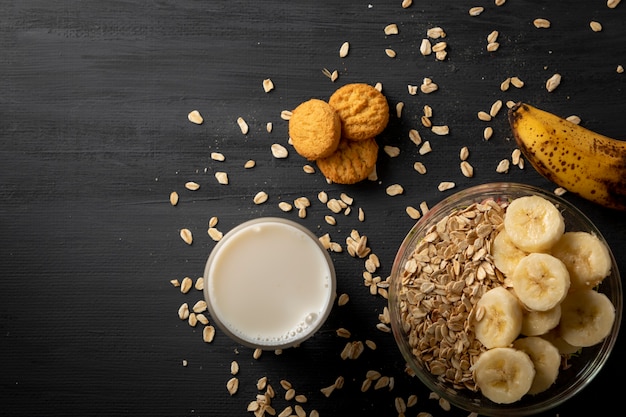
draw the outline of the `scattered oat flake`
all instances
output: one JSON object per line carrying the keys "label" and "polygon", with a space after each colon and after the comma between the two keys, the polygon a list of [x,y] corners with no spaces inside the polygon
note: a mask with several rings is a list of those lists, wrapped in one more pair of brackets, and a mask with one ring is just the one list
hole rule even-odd
{"label": "scattered oat flake", "polygon": [[288,110],[283,110],[280,115],[281,119],[285,120],[289,120],[290,119],[292,115],[292,111]]}
{"label": "scattered oat flake", "polygon": [[192,181],[190,181],[185,184],[185,188],[192,191],[198,190],[200,187],[201,186],[197,183]]}
{"label": "scattered oat flake", "polygon": [[538,18],[534,20],[533,23],[536,28],[550,28],[551,24],[552,23],[548,20],[544,18]]}
{"label": "scattered oat flake", "polygon": [[282,145],[276,143],[271,145],[271,150],[272,154],[275,158],[282,159],[287,158],[288,154],[288,150]]}
{"label": "scattered oat flake", "polygon": [[387,35],[395,35],[399,33],[398,26],[395,24],[388,24],[384,29],[384,33]]}
{"label": "scattered oat flake", "polygon": [[206,311],[207,309],[207,305],[206,301],[202,300],[200,300],[196,302],[192,308],[193,312],[196,313],[202,313]]}
{"label": "scattered oat flake", "polygon": [[496,117],[499,112],[501,109],[503,104],[502,100],[496,100],[492,105],[490,109],[489,114],[492,117]]}
{"label": "scattered oat flake", "polygon": [[469,156],[469,149],[467,146],[463,146],[460,150],[459,155],[460,160],[463,161],[467,160]]}
{"label": "scattered oat flake", "polygon": [[231,364],[230,368],[232,376],[233,375],[237,375],[239,371],[239,365],[237,361],[232,361]]}
{"label": "scattered oat flake", "polygon": [[278,204],[278,205],[280,209],[284,212],[288,212],[292,210],[293,208],[293,206],[289,203],[283,201]]}
{"label": "scattered oat flake", "polygon": [[580,124],[581,120],[579,116],[573,115],[571,115],[566,118],[567,122],[568,121],[575,124]]}
{"label": "scattered oat flake", "polygon": [[622,73],[624,72],[624,67],[622,65],[618,65],[616,68],[616,72],[621,74]]}
{"label": "scattered oat flake", "polygon": [[420,218],[421,216],[420,212],[415,207],[411,206],[407,206],[405,210],[407,214],[411,219],[416,220]]}
{"label": "scattered oat flake", "polygon": [[511,161],[513,165],[518,165],[521,157],[521,152],[519,148],[517,148],[513,150],[511,156]]}
{"label": "scattered oat flake", "polygon": [[256,164],[257,163],[253,160],[249,160],[245,162],[244,167],[245,169],[249,169],[254,167]]}
{"label": "scattered oat flake", "polygon": [[194,287],[197,290],[202,291],[204,287],[204,277],[198,277],[195,282]]}
{"label": "scattered oat flake", "polygon": [[514,87],[518,88],[522,88],[524,85],[524,83],[519,77],[515,76],[510,78],[510,82]]}
{"label": "scattered oat flake", "polygon": [[496,170],[496,172],[501,173],[507,173],[509,169],[510,165],[510,161],[507,159],[502,159],[498,164]]}
{"label": "scattered oat flake", "polygon": [[177,205],[179,200],[179,196],[177,192],[175,191],[174,191],[170,193],[169,201],[172,206],[176,206]]}
{"label": "scattered oat flake", "polygon": [[441,408],[445,411],[450,411],[451,407],[449,401],[444,398],[439,398],[438,403]]}
{"label": "scattered oat flake", "polygon": [[434,28],[429,28],[427,31],[427,36],[430,38],[434,39],[445,38],[446,34],[444,30],[440,27],[432,27]]}
{"label": "scattered oat flake", "polygon": [[185,294],[189,292],[193,284],[193,282],[190,277],[185,277],[182,281],[180,288],[181,293],[183,293]]}
{"label": "scattered oat flake", "polygon": [[404,190],[402,186],[399,184],[392,184],[386,188],[386,193],[390,196],[395,196],[403,194]]}
{"label": "scattered oat flake", "polygon": [[402,415],[406,412],[407,408],[406,403],[403,398],[397,396],[394,400],[395,408],[398,413]]}
{"label": "scattered oat flake", "polygon": [[500,84],[500,90],[503,91],[503,92],[508,90],[511,84],[511,79],[512,78],[508,77]]}
{"label": "scattered oat flake", "polygon": [[425,38],[421,40],[420,48],[420,52],[423,56],[427,56],[431,54],[432,52],[432,46],[429,39]]}
{"label": "scattered oat flake", "polygon": [[217,152],[212,152],[210,156],[212,160],[219,161],[223,161],[225,160],[225,156],[221,153]]}
{"label": "scattered oat flake", "polygon": [[438,85],[434,82],[433,82],[431,78],[427,77],[423,79],[423,82],[420,87],[420,91],[425,94],[429,94],[433,92],[438,90]]}
{"label": "scattered oat flake", "polygon": [[560,85],[561,81],[561,75],[557,73],[558,74],[555,74],[546,81],[546,88],[548,92],[552,92]]}
{"label": "scattered oat flake", "polygon": [[338,298],[337,302],[338,306],[343,306],[347,304],[349,300],[349,295],[346,293],[342,293]]}
{"label": "scattered oat flake", "polygon": [[186,228],[184,228],[180,230],[180,236],[183,241],[187,244],[190,245],[192,244],[193,240],[192,232],[188,229]]}
{"label": "scattered oat flake", "polygon": [[425,141],[420,148],[418,152],[420,155],[424,155],[432,151],[432,148],[429,141]]}
{"label": "scattered oat flake", "polygon": [[420,134],[419,133],[416,129],[411,129],[409,132],[409,139],[417,146],[418,146],[422,143],[422,139]]}
{"label": "scattered oat flake", "polygon": [[193,123],[199,125],[203,123],[203,118],[199,112],[200,111],[194,110],[188,114],[188,120]]}
{"label": "scattered oat flake", "polygon": [[261,204],[266,202],[268,198],[268,194],[266,192],[262,191],[260,191],[254,196],[253,200],[256,205]]}
{"label": "scattered oat flake", "polygon": [[486,140],[490,140],[493,135],[493,129],[490,125],[483,130],[483,138]]}
{"label": "scattered oat flake", "polygon": [[449,133],[449,127],[446,125],[436,125],[431,127],[431,131],[437,135],[442,136],[448,135]]}
{"label": "scattered oat flake", "polygon": [[211,238],[211,239],[215,241],[219,241],[222,239],[223,235],[223,233],[214,227],[210,227],[208,230],[208,234]]}
{"label": "scattered oat flake", "polygon": [[230,395],[234,395],[238,390],[239,385],[239,381],[237,377],[233,377],[227,381],[227,389],[230,394]]}
{"label": "scattered oat flake", "polygon": [[210,325],[206,325],[203,330],[203,341],[207,343],[211,343],[214,339],[215,333],[215,329],[214,327]]}
{"label": "scattered oat flake", "polygon": [[564,195],[567,191],[565,188],[561,187],[557,187],[554,191],[554,194],[558,196],[560,196]]}
{"label": "scattered oat flake", "polygon": [[267,93],[274,89],[274,85],[271,79],[267,78],[269,79],[264,79],[262,83],[264,91]]}
{"label": "scattered oat flake", "polygon": [[336,81],[338,77],[338,72],[337,70],[331,71],[325,68],[323,68],[322,71],[324,75],[328,77],[331,81],[332,82]]}
{"label": "scattered oat flake", "polygon": [[387,145],[385,146],[384,147],[384,152],[389,156],[393,158],[399,156],[400,152],[400,148],[393,146]]}
{"label": "scattered oat flake", "polygon": [[472,165],[468,162],[464,160],[460,163],[460,165],[461,171],[464,176],[468,178],[472,178],[474,174],[474,170]]}
{"label": "scattered oat flake", "polygon": [[229,182],[227,173],[219,171],[215,173],[215,177],[217,180],[219,184],[227,185]]}
{"label": "scattered oat flake", "polygon": [[245,120],[241,117],[238,117],[237,119],[237,123],[240,128],[241,132],[245,135],[248,133],[249,129],[249,127]]}
{"label": "scattered oat flake", "polygon": [[350,46],[349,42],[345,41],[341,46],[339,52],[339,56],[342,58],[346,57],[348,54]]}
{"label": "scattered oat flake", "polygon": [[427,172],[425,165],[422,162],[416,161],[413,165],[414,170],[423,175],[424,174]]}
{"label": "scattered oat flake", "polygon": [[478,119],[482,121],[491,121],[492,117],[490,114],[484,111],[479,111],[477,114]]}
{"label": "scattered oat flake", "polygon": [[187,320],[189,316],[189,308],[188,303],[182,303],[178,310],[178,317],[182,320]]}
{"label": "scattered oat flake", "polygon": [[469,10],[469,15],[472,16],[479,16],[484,11],[484,7],[478,6],[474,7],[471,7]]}
{"label": "scattered oat flake", "polygon": [[403,0],[401,4],[401,7],[405,9],[410,7],[412,5],[413,1],[411,0]]}
{"label": "scattered oat flake", "polygon": [[595,21],[591,21],[589,25],[590,25],[590,27],[594,32],[598,32],[602,31],[603,28],[600,22]]}
{"label": "scattered oat flake", "polygon": [[219,219],[217,218],[219,217],[213,216],[209,219],[208,224],[208,226],[211,227],[215,227],[218,223]]}
{"label": "scattered oat flake", "polygon": [[404,108],[404,102],[398,102],[396,105],[396,116],[399,118],[403,117],[402,116],[402,111]]}
{"label": "scattered oat flake", "polygon": [[442,181],[444,182],[440,182],[438,186],[438,190],[443,192],[444,191],[449,190],[455,187],[457,185],[453,182],[449,181]]}
{"label": "scattered oat flake", "polygon": [[498,42],[491,42],[487,44],[486,48],[488,52],[494,52],[498,50],[500,45]]}

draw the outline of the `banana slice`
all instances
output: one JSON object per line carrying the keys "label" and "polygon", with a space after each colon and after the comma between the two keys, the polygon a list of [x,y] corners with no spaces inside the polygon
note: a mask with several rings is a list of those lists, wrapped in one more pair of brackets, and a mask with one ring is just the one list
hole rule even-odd
{"label": "banana slice", "polygon": [[518,248],[511,240],[505,229],[502,229],[496,236],[494,240],[492,241],[491,252],[495,266],[506,276],[510,277],[518,263],[522,258],[528,254],[528,253]]}
{"label": "banana slice", "polygon": [[609,298],[604,294],[595,291],[591,289],[583,289],[570,292],[561,305],[562,312],[559,327],[560,336],[569,344],[583,347],[592,346],[600,342],[610,334],[615,318],[615,308]]}
{"label": "banana slice", "polygon": [[606,277],[610,274],[612,262],[609,251],[605,244],[596,236],[587,232],[566,232],[559,240],[551,250],[552,254],[564,262],[570,274],[571,283],[574,288],[592,288],[598,284]]}
{"label": "banana slice", "polygon": [[561,316],[561,306],[559,304],[551,309],[545,311],[525,310],[523,316],[521,329],[520,333],[525,336],[539,336],[547,333],[558,326]]}
{"label": "banana slice", "polygon": [[527,393],[533,395],[544,391],[554,384],[558,376],[561,363],[561,357],[557,348],[547,340],[540,337],[528,337],[517,339],[512,346],[528,354],[533,363],[535,371],[535,375],[531,386]]}
{"label": "banana slice", "polygon": [[553,329],[547,333],[540,336],[545,339],[554,345],[558,350],[561,355],[568,355],[573,354],[579,351],[582,347],[572,345],[565,341],[560,335],[558,326],[557,328]]}
{"label": "banana slice", "polygon": [[513,341],[519,336],[522,324],[522,308],[516,296],[503,287],[496,287],[486,292],[479,300],[476,305],[477,311],[477,321],[474,327],[475,334],[477,338],[483,345],[489,349],[497,347],[503,347],[510,346]]}
{"label": "banana slice", "polygon": [[564,263],[554,256],[544,253],[531,253],[519,261],[511,277],[511,281],[516,294],[520,301],[530,310],[543,311],[550,310],[563,301],[570,287],[570,279],[568,271]]}
{"label": "banana slice", "polygon": [[504,227],[512,242],[519,248],[527,252],[546,252],[558,241],[563,234],[565,229],[564,220],[560,212],[552,202],[540,196],[533,195],[516,198],[509,205],[506,211],[504,221]]}
{"label": "banana slice", "polygon": [[488,350],[480,354],[472,369],[475,382],[484,396],[497,404],[509,404],[520,400],[531,388],[535,375],[534,365],[529,355],[522,351],[509,347],[501,347]]}

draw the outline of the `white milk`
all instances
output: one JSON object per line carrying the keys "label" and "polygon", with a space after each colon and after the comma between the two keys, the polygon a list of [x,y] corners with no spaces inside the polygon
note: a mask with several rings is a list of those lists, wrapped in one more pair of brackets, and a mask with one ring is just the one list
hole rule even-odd
{"label": "white milk", "polygon": [[233,338],[251,346],[272,349],[297,344],[311,335],[323,324],[331,308],[335,295],[335,275],[331,260],[314,235],[296,223],[276,218],[263,218],[244,223],[225,235],[210,255],[205,272],[205,294],[213,319]]}

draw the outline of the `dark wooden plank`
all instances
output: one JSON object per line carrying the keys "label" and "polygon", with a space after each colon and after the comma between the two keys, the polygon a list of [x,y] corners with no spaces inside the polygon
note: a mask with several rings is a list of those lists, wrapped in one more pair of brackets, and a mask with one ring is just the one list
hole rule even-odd
{"label": "dark wooden plank", "polygon": [[[497,175],[495,165],[514,149],[503,112],[492,122],[494,138],[484,142],[476,111],[487,109],[495,99],[528,101],[563,115],[578,114],[586,126],[623,139],[624,75],[616,73],[617,64],[626,65],[626,10],[622,4],[612,11],[602,2],[569,2],[511,1],[501,7],[486,2],[483,16],[468,17],[469,5],[445,2],[418,2],[404,11],[397,2],[326,1],[288,3],[273,1],[65,1],[24,0],[0,7],[1,86],[0,103],[0,336],[0,393],[3,415],[243,415],[248,402],[256,398],[256,379],[266,375],[279,394],[274,403],[279,412],[287,405],[278,381],[285,378],[310,399],[304,408],[319,410],[321,415],[394,415],[395,396],[419,395],[418,405],[411,410],[465,417],[464,410],[442,411],[422,384],[404,374],[404,363],[391,336],[374,329],[386,300],[370,296],[362,281],[363,263],[344,254],[332,254],[338,274],[338,291],[351,294],[349,305],[335,309],[321,332],[300,348],[252,359],[252,352],[228,340],[220,331],[211,345],[202,342],[200,327],[193,329],[176,317],[179,304],[200,300],[202,293],[181,294],[168,280],[200,276],[213,243],[206,233],[208,219],[216,215],[224,233],[246,219],[269,215],[292,217],[320,235],[327,232],[340,243],[354,228],[365,234],[382,263],[381,276],[389,274],[395,251],[412,224],[403,208],[425,201],[432,206],[445,196],[435,188],[441,180],[455,180],[458,189],[485,182],[509,180],[553,188],[530,168]],[[378,143],[400,147],[401,155],[393,160],[381,153],[378,166],[380,180],[348,187],[327,184],[320,174],[303,174],[304,160],[293,152],[284,160],[273,159],[268,148],[274,142],[287,146],[287,125],[279,113],[311,97],[328,98],[335,88],[349,82],[381,82],[392,106],[401,101],[406,105],[401,118],[394,116]],[[624,340],[621,336],[608,365],[577,398],[543,415],[568,415],[596,412],[599,403],[618,406],[620,399],[606,395],[605,386],[622,375]],[[624,217],[568,195],[596,223],[614,249],[620,268],[626,272],[626,221]],[[327,210],[314,199],[321,189],[334,196],[346,191],[367,214],[363,224],[353,215],[339,218],[335,228],[322,221]],[[446,29],[450,55],[444,63],[419,54],[419,42],[433,25]],[[356,361],[342,361],[339,355],[346,341],[333,334],[337,327],[348,327],[355,340],[373,339],[379,347]],[[395,389],[360,393],[360,383],[370,368],[395,378]],[[418,124],[423,105],[433,106],[435,123],[450,125],[451,135],[437,138]],[[279,210],[276,203],[307,195],[314,203],[306,219]],[[240,392],[231,398],[225,388],[231,360],[240,361]],[[435,150],[422,157],[407,137],[410,128],[418,128]],[[441,86],[435,94],[409,96],[406,85],[418,85],[428,76]],[[466,144],[477,176],[469,180],[460,174],[458,152]],[[517,75],[527,83],[523,89],[501,92],[498,87],[503,78]],[[486,37],[492,30],[500,31],[501,50],[491,54],[485,51]],[[552,94],[545,92],[544,81],[556,71],[563,75],[563,84]],[[342,375],[346,386],[325,399],[320,390]],[[196,237],[190,247],[177,238],[180,227],[189,227]],[[402,183],[406,194],[391,199],[385,194],[386,185]],[[199,109],[206,121],[199,127],[186,120],[190,110]],[[536,30],[531,24],[536,16],[551,19],[552,29]],[[255,206],[251,197],[262,189],[271,196],[267,205]],[[230,185],[221,187],[212,176],[218,169],[229,173]],[[420,177],[411,167],[415,159],[425,162],[429,174]],[[240,115],[250,124],[250,134],[243,136],[235,122]],[[339,80],[333,84],[321,73],[323,68],[340,71]],[[182,195],[179,207],[170,207],[167,196],[174,189]],[[272,78],[277,88],[267,95],[260,86],[263,78]],[[396,22],[401,34],[385,37],[382,28]],[[344,41],[352,43],[349,56],[341,60],[337,52]],[[601,21],[605,30],[595,34],[588,28],[590,19]],[[183,189],[189,179],[202,184],[196,193]],[[223,152],[226,162],[211,161],[212,151]],[[242,168],[248,158],[258,161],[253,171]],[[384,55],[385,47],[399,53],[393,61]],[[267,121],[275,124],[272,134],[265,131]]]}

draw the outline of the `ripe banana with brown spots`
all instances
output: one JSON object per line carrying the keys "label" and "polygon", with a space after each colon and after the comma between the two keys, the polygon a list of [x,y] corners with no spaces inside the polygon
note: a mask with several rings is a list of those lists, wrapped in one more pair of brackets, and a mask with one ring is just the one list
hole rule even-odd
{"label": "ripe banana with brown spots", "polygon": [[518,146],[525,157],[540,174],[565,189],[595,203],[618,210],[626,210],[626,142],[611,138],[585,128],[556,115],[524,103],[517,103],[508,112],[509,123]]}

